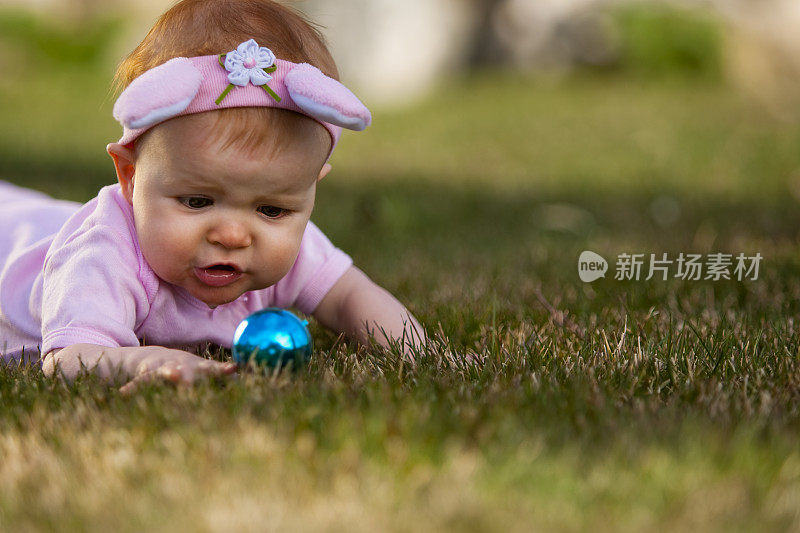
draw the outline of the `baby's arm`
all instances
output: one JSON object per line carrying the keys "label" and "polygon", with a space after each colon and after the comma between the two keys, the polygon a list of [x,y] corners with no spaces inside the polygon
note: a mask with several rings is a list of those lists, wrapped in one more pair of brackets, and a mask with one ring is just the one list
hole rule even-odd
{"label": "baby's arm", "polygon": [[184,351],[156,346],[141,346],[112,348],[93,344],[73,344],[62,349],[54,350],[47,354],[43,362],[43,371],[49,378],[57,374],[68,381],[73,380],[84,371],[89,371],[108,381],[121,378],[128,382],[122,388],[122,392],[129,392],[142,382],[151,381],[169,381],[175,383],[191,383],[203,376],[216,376],[230,374],[236,370],[235,363],[223,363],[206,359]]}
{"label": "baby's arm", "polygon": [[425,346],[426,340],[425,332],[419,323],[402,304],[387,291],[372,281],[358,268],[351,266],[326,295],[312,314],[324,326],[332,330],[344,333],[355,338],[363,344],[368,345],[370,334],[383,346],[388,347],[391,339],[402,341],[403,352],[413,361],[413,347]]}

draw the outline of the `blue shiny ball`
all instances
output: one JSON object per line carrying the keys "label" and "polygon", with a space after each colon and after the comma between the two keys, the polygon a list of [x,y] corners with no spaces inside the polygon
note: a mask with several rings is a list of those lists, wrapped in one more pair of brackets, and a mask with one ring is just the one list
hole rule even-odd
{"label": "blue shiny ball", "polygon": [[310,357],[313,347],[311,336],[307,328],[308,322],[300,319],[291,312],[278,308],[270,307],[251,314],[240,323],[235,332],[232,345],[233,358],[240,366],[253,362],[258,366],[279,367],[290,364],[295,368],[303,366]]}

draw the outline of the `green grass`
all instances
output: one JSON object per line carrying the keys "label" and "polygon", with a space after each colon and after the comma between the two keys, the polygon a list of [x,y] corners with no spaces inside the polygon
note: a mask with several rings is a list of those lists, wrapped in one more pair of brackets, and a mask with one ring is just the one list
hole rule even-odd
{"label": "green grass", "polygon": [[[12,530],[65,528],[69,530],[218,529],[231,524],[245,529],[424,530],[797,530],[800,526],[800,337],[795,320],[800,310],[797,191],[800,127],[773,120],[720,83],[579,76],[556,83],[505,74],[484,74],[450,82],[412,110],[379,111],[366,135],[346,134],[334,159],[334,172],[320,184],[314,221],[369,274],[409,306],[436,340],[415,369],[400,363],[395,351],[358,348],[311,323],[317,350],[308,370],[276,377],[245,374],[235,381],[203,384],[185,391],[153,384],[131,399],[88,377],[70,386],[44,378],[36,367],[0,369],[0,528]],[[0,79],[0,111],[14,127],[0,131],[0,178],[82,201],[114,178],[103,145],[117,136],[102,75],[74,68],[54,72],[59,88],[52,110],[20,104],[33,95],[49,94],[53,86],[34,77],[22,86]],[[708,252],[760,253],[765,257],[758,281],[614,281],[613,260],[620,253]],[[588,248],[612,260],[611,275],[590,285],[579,282],[577,256]],[[658,216],[665,200],[678,216]]]}

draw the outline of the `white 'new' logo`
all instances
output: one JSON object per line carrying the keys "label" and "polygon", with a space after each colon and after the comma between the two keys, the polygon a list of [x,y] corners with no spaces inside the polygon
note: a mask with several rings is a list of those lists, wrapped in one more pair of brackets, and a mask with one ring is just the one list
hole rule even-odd
{"label": "white 'new' logo", "polygon": [[608,263],[603,257],[596,253],[588,250],[581,253],[578,262],[578,272],[580,279],[584,282],[592,282],[601,277],[604,277],[608,269]]}

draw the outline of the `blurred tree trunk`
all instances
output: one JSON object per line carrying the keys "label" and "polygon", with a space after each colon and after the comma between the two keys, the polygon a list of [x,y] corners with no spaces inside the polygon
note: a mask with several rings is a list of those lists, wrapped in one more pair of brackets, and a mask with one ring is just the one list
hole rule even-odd
{"label": "blurred tree trunk", "polygon": [[473,36],[470,42],[470,48],[467,53],[467,65],[471,67],[507,63],[505,48],[498,38],[495,20],[497,13],[506,0],[473,0],[476,24]]}

